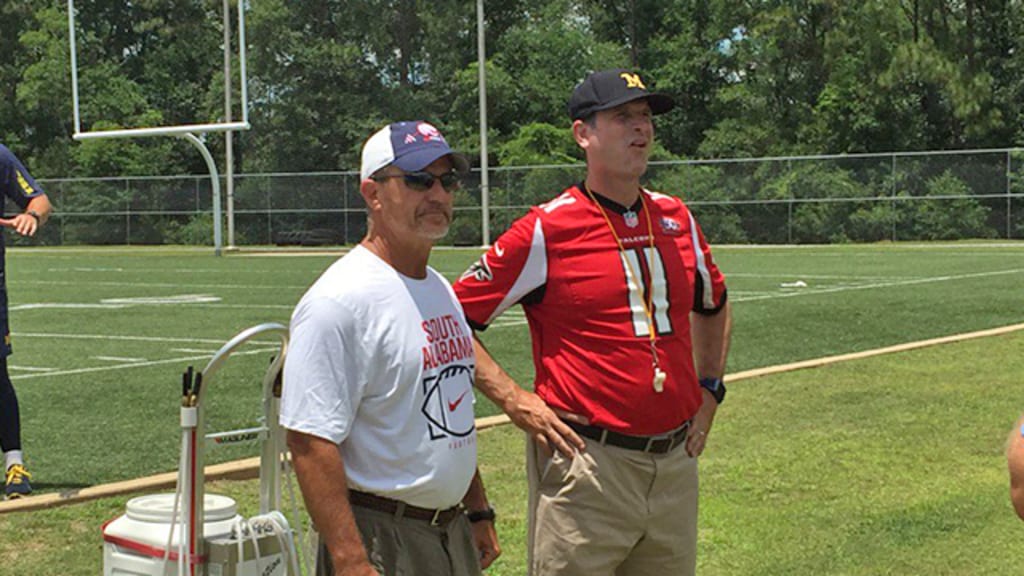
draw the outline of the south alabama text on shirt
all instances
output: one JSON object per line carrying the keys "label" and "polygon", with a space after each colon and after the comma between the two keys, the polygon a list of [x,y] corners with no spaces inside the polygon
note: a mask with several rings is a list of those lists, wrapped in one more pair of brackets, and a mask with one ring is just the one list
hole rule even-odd
{"label": "south alabama text on shirt", "polygon": [[423,322],[422,326],[427,338],[427,344],[422,348],[424,370],[432,369],[453,362],[471,357],[473,353],[472,341],[458,320],[452,315],[448,314],[440,317],[433,318]]}

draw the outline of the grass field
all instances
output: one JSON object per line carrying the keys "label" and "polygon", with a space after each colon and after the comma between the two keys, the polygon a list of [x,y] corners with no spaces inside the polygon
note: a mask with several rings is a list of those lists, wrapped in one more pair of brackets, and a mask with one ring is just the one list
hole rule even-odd
{"label": "grass field", "polygon": [[[1024,332],[737,382],[721,410],[702,461],[699,574],[712,576],[931,575],[960,576],[1016,576],[1024,553],[1022,526],[1010,507],[1002,444],[1021,406],[1024,368]],[[5,573],[47,576],[83,576],[99,574],[102,565],[100,524],[122,513],[129,495],[48,510],[0,515],[0,561]],[[520,576],[525,573],[525,491],[522,433],[509,425],[480,432],[481,467],[492,503],[499,509],[498,529],[504,553],[488,573],[497,576]],[[211,483],[206,490],[236,497],[245,516],[257,513],[257,481]]]}
{"label": "grass field", "polygon": [[[744,382],[731,387],[702,475],[702,574],[1017,574],[1024,549],[1017,543],[1000,460],[1004,434],[1022,406],[1024,339],[1016,336],[955,345]],[[25,451],[39,491],[63,490],[173,470],[177,460],[177,407],[181,371],[189,364],[202,368],[219,345],[244,328],[268,321],[286,323],[294,302],[335,256],[238,254],[216,259],[207,251],[160,248],[67,249],[12,249],[7,268],[15,353],[9,360],[22,407]],[[715,253],[728,278],[736,318],[729,372],[1024,322],[1024,243],[802,247],[720,247]],[[121,512],[124,499],[113,499],[65,509],[0,517],[5,536],[34,525],[25,538],[3,539],[0,562],[32,574],[95,574],[100,563],[99,523]],[[481,443],[485,476],[504,510],[502,527],[507,553],[493,574],[521,574],[522,483],[519,434],[506,428]],[[259,381],[274,346],[258,342],[223,369],[208,395],[210,431],[252,425],[259,411]],[[513,312],[483,334],[490,349],[521,382],[528,383],[532,372],[523,315]],[[478,255],[476,250],[436,251],[432,264],[454,278]],[[252,445],[208,452],[211,463],[256,454]],[[65,550],[70,556],[51,571],[40,571],[37,562]],[[495,413],[493,405],[481,400],[478,415]],[[88,553],[79,551],[80,539],[88,539]]]}

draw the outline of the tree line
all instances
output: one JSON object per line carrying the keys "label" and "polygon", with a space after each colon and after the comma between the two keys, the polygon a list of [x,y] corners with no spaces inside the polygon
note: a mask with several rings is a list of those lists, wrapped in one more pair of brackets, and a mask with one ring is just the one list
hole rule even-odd
{"label": "tree line", "polygon": [[[1018,0],[634,0],[485,0],[489,165],[504,166],[577,162],[581,157],[569,133],[565,105],[572,87],[590,70],[618,66],[639,70],[656,90],[674,95],[679,106],[657,120],[658,145],[653,160],[1012,147],[1024,140],[1024,5]],[[236,173],[356,170],[361,142],[380,125],[399,119],[424,118],[440,125],[452,144],[476,161],[479,152],[476,5],[468,0],[250,0],[246,17],[251,131],[235,134]],[[221,0],[77,0],[78,60],[84,130],[217,121],[223,119]],[[3,0],[0,7],[0,139],[19,154],[39,178],[204,173],[205,165],[189,147],[172,139],[101,140],[74,144],[66,5],[62,0]],[[207,145],[222,160],[224,138],[211,134]],[[841,172],[814,176],[839,188],[844,178]],[[935,181],[929,186],[956,190],[956,182]],[[761,182],[769,195],[773,180]]]}

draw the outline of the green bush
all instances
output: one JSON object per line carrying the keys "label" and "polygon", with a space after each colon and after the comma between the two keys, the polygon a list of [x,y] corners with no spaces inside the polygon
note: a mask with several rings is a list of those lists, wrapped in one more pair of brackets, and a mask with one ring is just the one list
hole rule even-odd
{"label": "green bush", "polygon": [[926,195],[929,199],[915,201],[906,204],[915,240],[950,240],[966,238],[988,238],[996,236],[996,231],[987,225],[987,217],[991,209],[980,204],[976,198],[955,198],[971,194],[971,190],[965,183],[948,171],[927,181],[926,186]]}
{"label": "green bush", "polygon": [[856,206],[856,202],[841,200],[869,196],[869,191],[847,171],[836,167],[811,165],[795,168],[766,183],[761,194],[761,198],[774,200],[789,199],[828,199],[837,201],[823,202],[800,202],[795,205],[792,212],[791,229],[791,240],[797,243],[813,243],[846,242],[850,240],[846,230],[850,217]]}
{"label": "green bush", "polygon": [[743,227],[743,222],[734,205],[729,205],[730,194],[726,188],[721,170],[719,167],[682,165],[682,166],[659,166],[650,172],[649,188],[681,197],[687,204],[701,228],[707,240],[711,243],[745,243],[749,241],[748,236]]}
{"label": "green bush", "polygon": [[[183,225],[173,221],[167,226],[165,236],[165,243],[197,246],[213,244],[213,216],[204,212],[193,216]],[[236,244],[245,244],[240,242],[236,239]],[[236,228],[236,236],[238,231]]]}
{"label": "green bush", "polygon": [[891,203],[882,201],[860,206],[850,215],[847,230],[850,240],[861,242],[874,242],[891,239],[893,227],[899,220],[899,212]]}

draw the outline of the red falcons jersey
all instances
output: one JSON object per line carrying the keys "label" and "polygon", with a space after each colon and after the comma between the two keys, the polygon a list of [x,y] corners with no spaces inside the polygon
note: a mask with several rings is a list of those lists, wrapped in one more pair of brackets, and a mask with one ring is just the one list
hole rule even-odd
{"label": "red falcons jersey", "polygon": [[[655,435],[674,429],[694,415],[702,400],[692,356],[689,312],[716,313],[727,298],[724,277],[714,263],[703,234],[684,203],[677,198],[644,190],[635,205],[627,209],[602,197],[595,204],[579,184],[547,203],[536,207],[513,224],[454,286],[471,325],[481,331],[510,306],[522,304],[530,328],[535,368],[535,392],[552,407],[588,417],[593,425],[632,435]],[[651,325],[643,303],[649,299],[660,368],[668,374],[662,392],[656,392],[650,338]],[[606,214],[623,246],[622,252],[601,211]],[[649,222],[654,238],[654,250],[650,250]]]}

